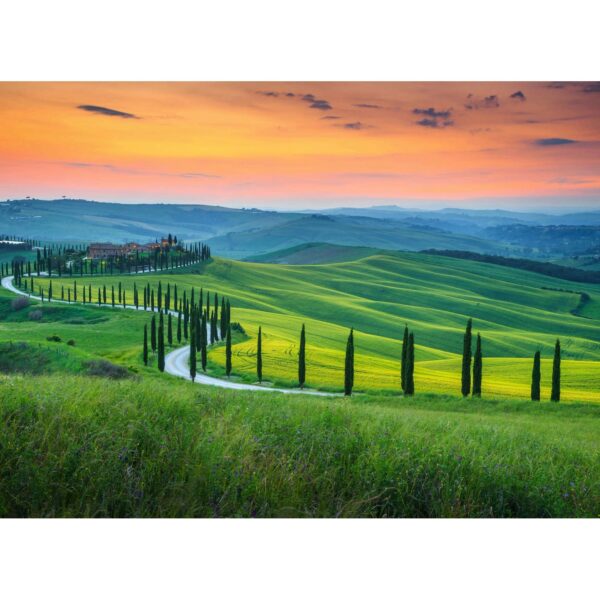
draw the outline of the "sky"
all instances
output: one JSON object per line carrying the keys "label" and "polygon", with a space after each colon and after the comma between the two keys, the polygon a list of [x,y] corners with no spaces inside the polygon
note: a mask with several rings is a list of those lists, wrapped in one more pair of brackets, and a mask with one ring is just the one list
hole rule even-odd
{"label": "sky", "polygon": [[473,206],[524,209],[543,206],[565,208],[600,207],[600,83],[489,82],[415,83],[285,83],[47,83],[0,83],[0,199],[32,197],[47,199],[65,197],[105,201],[191,203],[284,209],[393,204],[412,207]]}

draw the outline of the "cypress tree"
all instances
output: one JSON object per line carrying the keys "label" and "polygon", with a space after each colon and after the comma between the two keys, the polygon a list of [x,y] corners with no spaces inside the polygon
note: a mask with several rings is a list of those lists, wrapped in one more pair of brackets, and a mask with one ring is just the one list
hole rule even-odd
{"label": "cypress tree", "polygon": [[215,343],[217,340],[216,322],[214,318],[214,311],[213,311],[210,316],[210,340],[211,344]]}
{"label": "cypress tree", "polygon": [[163,316],[160,312],[158,332],[158,369],[163,373],[165,366],[165,350],[164,329],[164,325]]}
{"label": "cypress tree", "polygon": [[200,309],[194,311],[194,317],[195,321],[194,326],[196,338],[196,348],[201,350],[202,346],[202,338],[203,332],[201,326],[201,318]]}
{"label": "cypress tree", "polygon": [[351,396],[354,382],[354,342],[353,329],[351,329],[347,342],[345,359],[344,384],[344,396]]}
{"label": "cypress tree", "polygon": [[215,321],[219,323],[219,306],[218,295],[215,291],[214,295],[214,299]]}
{"label": "cypress tree", "polygon": [[115,308],[115,293],[114,284],[111,289],[111,297],[112,307]]}
{"label": "cypress tree", "polygon": [[103,285],[103,304],[106,304],[107,302],[107,294],[106,285]]}
{"label": "cypress tree", "polygon": [[560,390],[561,368],[561,351],[560,342],[557,338],[555,346],[553,362],[552,379],[551,397],[551,401],[556,402],[560,402]]}
{"label": "cypress tree", "polygon": [[261,326],[259,326],[257,342],[257,362],[256,366],[257,370],[257,375],[259,383],[262,383],[262,330]]}
{"label": "cypress tree", "polygon": [[181,315],[181,311],[178,311],[177,326],[177,340],[178,344],[181,344],[182,338],[182,325],[181,320],[182,322]]}
{"label": "cypress tree", "polygon": [[202,341],[201,350],[201,365],[204,372],[206,371],[207,361],[207,326],[207,322],[206,313],[204,312],[202,316],[201,323],[201,343]]}
{"label": "cypress tree", "polygon": [[189,307],[186,302],[184,305],[183,322],[183,331],[184,339],[187,340],[189,336],[188,335],[189,310]]}
{"label": "cypress tree", "polygon": [[156,352],[157,347],[156,332],[156,320],[154,315],[151,320],[151,348],[153,353]]}
{"label": "cypress tree", "polygon": [[406,374],[407,360],[409,337],[409,332],[408,327],[406,324],[405,326],[402,345],[401,364],[401,385],[402,391],[406,391]]}
{"label": "cypress tree", "polygon": [[406,375],[405,390],[405,395],[411,396],[414,395],[415,388],[414,383],[414,366],[415,362],[414,353],[414,335],[411,331],[408,338],[407,357]]}
{"label": "cypress tree", "polygon": [[227,323],[227,311],[225,303],[225,299],[226,298],[222,297],[221,304],[221,310],[220,325],[221,337],[224,337],[226,331]]}
{"label": "cypress tree", "polygon": [[301,329],[299,350],[298,361],[298,378],[299,386],[302,390],[305,384],[306,374],[306,346],[305,325],[303,324]]}
{"label": "cypress tree", "polygon": [[463,344],[462,371],[461,382],[461,390],[464,397],[468,396],[471,390],[471,370],[472,348],[472,319],[469,319],[467,323],[466,330],[464,335]]}
{"label": "cypress tree", "polygon": [[230,376],[232,367],[232,360],[231,337],[231,328],[232,327],[228,326],[226,337],[226,373],[228,377]]}
{"label": "cypress tree", "polygon": [[536,351],[534,355],[533,367],[532,372],[531,395],[531,401],[540,401],[541,395],[541,384],[540,386],[541,378],[541,358],[540,351]]}
{"label": "cypress tree", "polygon": [[168,314],[167,335],[167,339],[169,346],[173,346],[173,342],[172,321],[172,316],[170,312]]}
{"label": "cypress tree", "polygon": [[193,320],[192,319],[190,330],[190,376],[193,382],[195,380],[197,369],[197,365],[196,344],[194,328]]}
{"label": "cypress tree", "polygon": [[474,357],[473,366],[473,381],[472,396],[481,396],[482,376],[482,360],[481,337],[478,332],[476,344],[476,349]]}
{"label": "cypress tree", "polygon": [[147,324],[145,324],[144,327],[143,349],[143,357],[144,363],[147,367],[148,361],[148,339]]}

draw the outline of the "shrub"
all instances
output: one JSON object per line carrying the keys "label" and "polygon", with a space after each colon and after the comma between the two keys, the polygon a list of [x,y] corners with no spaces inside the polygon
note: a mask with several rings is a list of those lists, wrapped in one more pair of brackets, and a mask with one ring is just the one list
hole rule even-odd
{"label": "shrub", "polygon": [[20,296],[18,297],[13,299],[11,303],[12,308],[14,311],[18,311],[23,309],[29,306],[30,304],[29,298],[25,296]]}
{"label": "shrub", "polygon": [[54,335],[49,336],[45,339],[48,341],[53,342],[61,342],[61,338],[58,335],[54,334]]}
{"label": "shrub", "polygon": [[38,309],[39,310],[34,310],[29,313],[29,319],[33,321],[39,321],[41,320],[43,316],[43,312],[42,311]]}
{"label": "shrub", "polygon": [[231,323],[231,327],[232,331],[236,331],[242,334],[246,334],[245,330],[242,325],[238,322],[233,322],[235,323]]}
{"label": "shrub", "polygon": [[75,346],[76,344],[75,340],[71,339],[67,341],[67,345],[71,346]]}
{"label": "shrub", "polygon": [[107,377],[111,379],[121,379],[129,377],[130,375],[128,371],[125,367],[112,363],[106,360],[95,360],[85,363],[89,375],[103,377]]}

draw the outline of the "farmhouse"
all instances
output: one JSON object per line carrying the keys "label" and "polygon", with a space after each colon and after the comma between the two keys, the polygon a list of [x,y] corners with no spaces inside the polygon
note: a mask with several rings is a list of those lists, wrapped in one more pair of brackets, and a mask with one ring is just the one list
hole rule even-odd
{"label": "farmhouse", "polygon": [[88,256],[93,259],[100,258],[107,258],[121,256],[128,253],[128,251],[124,245],[119,245],[111,243],[91,243],[88,248]]}
{"label": "farmhouse", "polygon": [[[107,243],[93,243],[88,246],[88,257],[94,259],[101,259],[112,258],[120,256],[124,256],[135,253],[136,251],[143,252],[151,252],[162,247],[166,247],[164,243],[153,242],[145,244],[140,244],[136,242],[131,242],[121,245],[105,242]],[[166,245],[168,248],[168,241]]]}

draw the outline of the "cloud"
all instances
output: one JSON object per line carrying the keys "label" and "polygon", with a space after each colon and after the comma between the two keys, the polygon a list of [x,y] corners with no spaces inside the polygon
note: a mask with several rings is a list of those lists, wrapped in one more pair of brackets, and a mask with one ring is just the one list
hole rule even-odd
{"label": "cloud", "polygon": [[372,109],[382,109],[383,107],[379,105],[373,104],[363,103],[353,104],[354,107]]}
{"label": "cloud", "polygon": [[[176,176],[184,178],[222,178],[218,175],[210,174],[199,172],[189,172],[187,173],[182,173],[176,174]],[[169,174],[164,174],[167,175]]]}
{"label": "cloud", "polygon": [[412,111],[414,114],[428,116],[426,117],[437,118],[448,119],[451,115],[451,109],[443,111],[437,111],[432,107],[424,109],[416,108]]}
{"label": "cloud", "polygon": [[558,177],[553,179],[549,180],[549,183],[554,183],[562,185],[583,185],[593,183],[593,180],[589,179],[581,179],[574,177]]}
{"label": "cloud", "polygon": [[351,122],[342,124],[337,124],[334,126],[350,130],[361,130],[366,128],[370,128],[371,126],[364,124],[360,122]]}
{"label": "cloud", "polygon": [[586,93],[595,93],[600,92],[600,82],[591,82],[583,86],[582,92]]}
{"label": "cloud", "polygon": [[338,116],[328,115],[326,116],[321,117],[321,120],[336,120],[342,118]]}
{"label": "cloud", "polygon": [[526,101],[526,97],[523,92],[519,90],[519,91],[516,92],[510,95],[510,98],[522,101]]}
{"label": "cloud", "polygon": [[76,108],[86,111],[107,116],[124,118],[127,119],[138,119],[141,118],[133,114],[113,109],[100,106],[92,105],[80,105]]}
{"label": "cloud", "polygon": [[498,108],[500,105],[500,103],[497,95],[493,95],[487,96],[483,98],[478,99],[472,94],[468,94],[466,103],[464,106],[468,109],[477,109]]}
{"label": "cloud", "polygon": [[585,93],[595,93],[600,92],[600,82],[595,82],[592,81],[588,82],[551,82],[545,86],[552,89],[578,88]]}
{"label": "cloud", "polygon": [[416,122],[416,124],[424,127],[435,128],[443,128],[448,127],[454,125],[454,122],[451,120],[440,120],[436,118],[424,118]]}
{"label": "cloud", "polygon": [[534,140],[533,144],[540,146],[554,146],[572,144],[578,142],[575,140],[564,138],[553,137],[551,138],[543,138]]}
{"label": "cloud", "polygon": [[313,94],[305,94],[301,97],[301,101],[302,100],[309,103],[309,108],[313,109],[322,110],[331,110],[332,108],[331,104],[327,100],[321,99],[316,98]]}
{"label": "cloud", "polygon": [[298,98],[303,101],[309,103],[309,108],[326,111],[333,108],[327,100],[318,98],[313,94],[309,93],[300,95],[290,92],[266,91],[257,91],[256,93],[269,97],[276,98],[280,97],[287,98]]}
{"label": "cloud", "polygon": [[111,170],[119,170],[115,165],[109,164],[88,163],[84,162],[65,162],[61,164],[71,167],[76,168],[101,168]]}
{"label": "cloud", "polygon": [[81,169],[102,169],[111,171],[116,173],[120,173],[132,175],[153,176],[169,177],[188,178],[222,178],[218,175],[199,172],[187,172],[181,173],[163,172],[143,171],[132,169],[124,168],[111,164],[80,162],[63,162],[62,164],[69,167]]}

